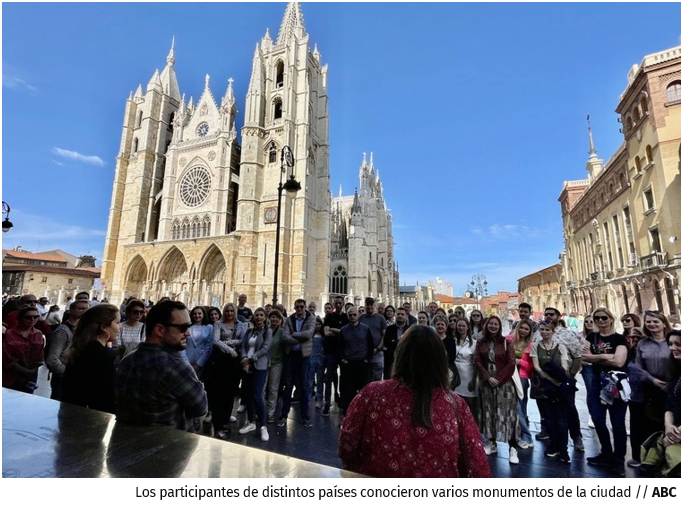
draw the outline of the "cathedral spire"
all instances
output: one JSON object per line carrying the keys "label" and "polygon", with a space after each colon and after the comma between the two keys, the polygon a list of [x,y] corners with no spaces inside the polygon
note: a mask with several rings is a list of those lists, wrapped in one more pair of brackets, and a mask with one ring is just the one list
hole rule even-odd
{"label": "cathedral spire", "polygon": [[261,51],[257,42],[253,59],[253,66],[249,84],[248,89],[248,93],[262,93],[263,89],[263,64]]}
{"label": "cathedral spire", "polygon": [[174,67],[175,61],[175,54],[174,50],[175,42],[175,36],[173,36],[172,41],[171,48],[167,57],[167,64],[160,76],[160,80],[163,92],[167,94],[175,100],[180,101],[181,97]]}
{"label": "cathedral spire", "polygon": [[225,95],[223,99],[229,103],[234,103],[235,101],[233,86],[234,79],[232,77],[228,79],[228,87]]}
{"label": "cathedral spire", "polygon": [[590,159],[597,158],[597,152],[595,148],[594,143],[591,125],[590,120],[590,115],[587,115],[588,130],[589,140],[590,152],[589,150]]}
{"label": "cathedral spire", "polygon": [[351,213],[361,215],[362,211],[359,199],[358,191],[355,187],[354,200],[351,209]]}
{"label": "cathedral spire", "polygon": [[268,27],[264,36],[262,39],[261,44],[261,48],[264,50],[268,50],[272,47],[273,43],[271,38],[270,35]]}
{"label": "cathedral spire", "polygon": [[589,173],[589,178],[592,182],[599,174],[602,168],[603,160],[599,159],[597,152],[594,145],[593,135],[591,127],[590,118],[587,114],[588,129],[589,139],[589,148],[590,146],[589,154],[589,158],[586,164],[586,169]]}
{"label": "cathedral spire", "polygon": [[305,28],[303,15],[299,2],[289,2],[282,20],[276,44],[279,45],[287,44],[295,34],[299,39],[305,35]]}
{"label": "cathedral spire", "polygon": [[156,69],[155,72],[152,77],[148,83],[147,87],[147,91],[156,90],[160,92],[164,91],[163,90],[162,85],[160,78],[160,75],[158,69]]}
{"label": "cathedral spire", "polygon": [[172,67],[175,63],[174,44],[175,46],[175,36],[176,35],[172,36],[172,42],[170,50],[168,55],[167,56],[167,64]]}

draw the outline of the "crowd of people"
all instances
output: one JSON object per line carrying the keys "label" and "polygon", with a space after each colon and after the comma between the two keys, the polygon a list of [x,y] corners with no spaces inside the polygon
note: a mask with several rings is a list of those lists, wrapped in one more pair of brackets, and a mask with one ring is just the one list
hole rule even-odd
{"label": "crowd of people", "polygon": [[[590,465],[605,466],[616,476],[624,476],[628,436],[633,450],[626,464],[652,474],[654,467],[642,465],[643,445],[659,432],[661,447],[681,453],[680,334],[659,311],[647,311],[642,317],[628,313],[621,318],[623,333],[616,332],[616,317],[604,307],[585,316],[580,333],[568,328],[557,308],[546,308],[540,322],[532,321],[532,306],[521,302],[511,335],[504,335],[504,324],[498,316],[458,308],[446,311],[433,302],[414,317],[410,302],[396,308],[368,298],[358,307],[336,296],[318,316],[315,302],[295,301],[291,315],[281,304],[250,310],[245,294],[222,308],[197,306],[189,310],[181,303],[164,298],[154,304],[129,297],[119,307],[92,299],[84,292],[76,295],[59,319],[46,301],[29,294],[3,305],[3,386],[31,394],[36,389],[38,368],[45,363],[50,373],[51,398],[115,414],[119,422],[137,425],[166,425],[193,432],[210,423],[214,437],[229,440],[234,429],[241,435],[256,432],[263,442],[269,441],[269,424],[283,427],[290,422],[290,411],[296,406],[299,422],[306,428],[313,427],[312,416],[329,416],[335,403],[342,419],[338,452],[346,469],[384,477],[489,476],[487,456],[498,452],[498,442],[508,443],[510,464],[519,464],[523,451],[545,441],[545,456],[570,464],[569,442],[576,453],[585,451],[575,396],[578,377],[586,385],[586,402],[601,450],[586,460]],[[542,429],[533,438],[528,415],[529,399],[538,404]],[[246,411],[246,423],[237,430],[237,412]],[[667,472],[679,473],[677,464]],[[629,435],[625,424],[629,409]]]}

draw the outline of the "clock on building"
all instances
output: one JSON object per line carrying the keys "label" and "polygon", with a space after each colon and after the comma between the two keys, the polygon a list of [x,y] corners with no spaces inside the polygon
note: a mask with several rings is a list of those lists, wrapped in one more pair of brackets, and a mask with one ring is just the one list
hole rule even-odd
{"label": "clock on building", "polygon": [[201,123],[197,128],[197,132],[198,136],[203,137],[204,137],[208,134],[209,128],[208,124],[205,122],[206,123]]}
{"label": "clock on building", "polygon": [[264,210],[264,222],[267,223],[275,223],[277,218],[277,208],[275,207],[269,207]]}
{"label": "clock on building", "polygon": [[208,170],[203,167],[193,167],[186,172],[182,177],[179,186],[179,195],[182,203],[188,207],[196,207],[204,203],[209,195],[211,187],[211,176]]}

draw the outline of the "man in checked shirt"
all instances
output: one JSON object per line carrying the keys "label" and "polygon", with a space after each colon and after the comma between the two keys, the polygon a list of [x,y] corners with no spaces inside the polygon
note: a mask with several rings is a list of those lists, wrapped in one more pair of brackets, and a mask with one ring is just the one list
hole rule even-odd
{"label": "man in checked shirt", "polygon": [[205,415],[207,411],[207,400],[205,392],[192,366],[182,357],[180,352],[185,349],[191,323],[186,306],[182,303],[168,300],[154,305],[147,316],[146,323],[146,340],[120,362],[116,380],[116,413],[118,421],[138,425],[164,425],[187,431],[194,432],[193,418]]}

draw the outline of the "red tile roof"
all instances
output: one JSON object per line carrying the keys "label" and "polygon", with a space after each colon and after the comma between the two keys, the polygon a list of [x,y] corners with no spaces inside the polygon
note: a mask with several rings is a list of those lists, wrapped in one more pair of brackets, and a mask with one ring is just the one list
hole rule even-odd
{"label": "red tile roof", "polygon": [[4,256],[20,259],[35,260],[39,261],[67,263],[66,259],[60,255],[56,254],[42,253],[37,253],[39,254],[24,251],[8,250],[3,250]]}

